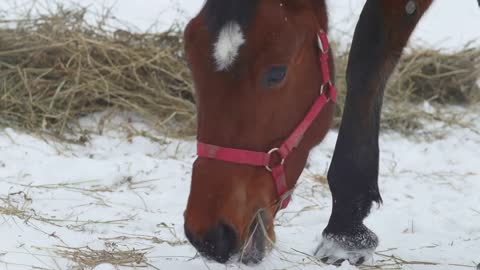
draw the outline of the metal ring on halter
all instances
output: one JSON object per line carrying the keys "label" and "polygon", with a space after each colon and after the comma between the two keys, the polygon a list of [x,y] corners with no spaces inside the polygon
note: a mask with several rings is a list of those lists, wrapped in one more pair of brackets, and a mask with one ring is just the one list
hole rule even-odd
{"label": "metal ring on halter", "polygon": [[[275,148],[271,149],[269,152],[266,153],[271,157],[273,153],[278,152],[278,153],[282,158],[280,164],[281,165],[283,165],[285,162],[285,158],[283,158],[282,154],[281,156],[280,150],[279,148]],[[264,167],[268,170],[266,171],[272,172],[272,168],[268,165],[267,165]]]}
{"label": "metal ring on halter", "polygon": [[333,88],[333,84],[331,80],[326,83],[321,85],[320,92],[320,96],[326,93],[326,86],[327,88],[327,85],[329,90],[332,86]]}

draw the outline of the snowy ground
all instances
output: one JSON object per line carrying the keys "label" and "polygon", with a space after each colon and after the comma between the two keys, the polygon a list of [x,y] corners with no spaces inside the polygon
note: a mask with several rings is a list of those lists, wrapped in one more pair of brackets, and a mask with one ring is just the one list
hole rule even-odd
{"label": "snowy ground", "polygon": [[[102,131],[102,135],[93,135],[83,139],[85,145],[61,144],[6,129],[0,132],[0,240],[0,269],[76,269],[74,259],[68,260],[62,257],[80,258],[73,248],[90,247],[82,250],[93,257],[94,250],[108,250],[117,255],[120,251],[145,252],[149,269],[251,269],[241,265],[224,266],[195,258],[196,252],[185,240],[183,233],[183,214],[189,189],[190,166],[194,156],[194,142],[164,139],[136,118],[117,117],[97,128],[97,124],[101,116],[83,119],[83,126]],[[381,174],[380,183],[385,205],[374,210],[367,223],[382,239],[375,259],[377,265],[390,269],[470,269],[480,262],[480,166],[480,136],[467,128],[448,131],[447,137],[430,142],[415,142],[395,134],[384,134],[381,138]],[[324,142],[312,152],[308,168],[300,181],[291,206],[282,212],[277,220],[278,244],[272,254],[260,265],[252,269],[317,269],[319,264],[308,256],[318,243],[321,232],[328,220],[331,205],[328,188],[319,180],[326,172],[337,134],[332,131]],[[345,264],[341,269],[353,269]]]}

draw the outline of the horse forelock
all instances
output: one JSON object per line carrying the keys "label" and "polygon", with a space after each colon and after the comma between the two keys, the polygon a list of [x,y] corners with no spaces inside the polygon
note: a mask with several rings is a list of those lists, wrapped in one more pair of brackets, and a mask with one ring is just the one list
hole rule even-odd
{"label": "horse forelock", "polygon": [[227,70],[234,63],[238,56],[240,48],[246,41],[245,34],[253,18],[259,0],[207,0],[205,6],[206,13],[205,22],[208,29],[211,34],[213,49],[213,56],[217,70]]}

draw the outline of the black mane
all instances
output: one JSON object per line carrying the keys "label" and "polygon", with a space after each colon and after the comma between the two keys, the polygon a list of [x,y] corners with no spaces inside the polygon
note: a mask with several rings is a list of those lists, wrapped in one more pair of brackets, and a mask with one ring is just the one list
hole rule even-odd
{"label": "black mane", "polygon": [[206,13],[206,24],[210,32],[216,37],[223,26],[228,22],[233,21],[239,24],[244,31],[248,26],[252,19],[254,15],[258,0],[207,0],[205,5]]}

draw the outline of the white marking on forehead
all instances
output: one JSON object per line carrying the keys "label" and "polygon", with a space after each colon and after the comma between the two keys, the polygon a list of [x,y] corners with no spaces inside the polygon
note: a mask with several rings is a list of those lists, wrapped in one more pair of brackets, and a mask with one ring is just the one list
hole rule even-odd
{"label": "white marking on forehead", "polygon": [[245,43],[244,35],[243,34],[241,28],[238,23],[234,22],[227,22],[223,27],[219,33],[218,41],[214,45],[214,57],[216,66],[218,71],[226,70],[233,64],[237,57],[239,52],[240,47]]}

